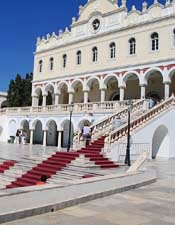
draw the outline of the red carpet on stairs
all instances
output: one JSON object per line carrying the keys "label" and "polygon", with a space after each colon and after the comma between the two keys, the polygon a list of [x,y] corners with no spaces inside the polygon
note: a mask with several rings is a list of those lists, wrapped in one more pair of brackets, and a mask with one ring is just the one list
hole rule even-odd
{"label": "red carpet on stairs", "polygon": [[87,147],[83,148],[77,152],[86,155],[84,156],[90,158],[90,161],[92,161],[97,165],[98,165],[102,168],[115,168],[119,166],[115,164],[107,158],[104,157],[101,153],[102,148],[104,148],[104,141],[105,137],[102,137],[100,138],[89,145]]}
{"label": "red carpet on stairs", "polygon": [[4,173],[5,171],[10,169],[10,167],[13,167],[15,165],[16,161],[8,160],[10,161],[7,161],[3,162],[0,166],[0,173]]}
{"label": "red carpet on stairs", "polygon": [[[29,186],[36,185],[36,183],[40,180],[41,176],[41,175],[45,175],[49,178],[56,173],[66,167],[77,157],[81,154],[83,154],[97,165],[102,168],[115,168],[119,166],[115,164],[107,158],[104,157],[101,153],[101,151],[104,146],[104,137],[102,137],[92,143],[86,147],[76,152],[58,152],[54,153],[51,157],[32,168],[32,169],[24,174],[19,178],[16,178],[18,179],[5,187],[8,188],[13,188]],[[85,178],[89,177],[89,175],[85,176],[82,177]]]}
{"label": "red carpet on stairs", "polygon": [[68,152],[70,153],[64,152],[56,152],[50,157],[46,160],[34,167],[29,171],[24,174],[19,178],[15,181],[11,183],[12,184],[6,186],[6,188],[13,188],[29,186],[36,185],[36,183],[40,180],[41,176],[42,175],[46,175],[49,179],[52,175],[56,174],[57,171],[59,171],[65,167],[69,164],[70,164],[72,160],[76,160],[74,159],[79,156],[79,153],[75,152],[74,153]]}

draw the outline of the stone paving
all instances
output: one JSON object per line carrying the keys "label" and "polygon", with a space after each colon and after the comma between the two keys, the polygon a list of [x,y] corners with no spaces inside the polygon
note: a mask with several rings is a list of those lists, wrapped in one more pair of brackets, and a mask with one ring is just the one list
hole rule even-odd
{"label": "stone paving", "polygon": [[38,224],[47,225],[112,225],[175,225],[175,160],[159,160],[148,163],[148,166],[155,169],[157,171],[159,179],[158,179],[157,183],[137,189],[123,193],[118,194],[104,198],[92,201],[87,203],[72,207],[56,212],[38,216],[33,217],[4,224],[5,225],[34,225]]}

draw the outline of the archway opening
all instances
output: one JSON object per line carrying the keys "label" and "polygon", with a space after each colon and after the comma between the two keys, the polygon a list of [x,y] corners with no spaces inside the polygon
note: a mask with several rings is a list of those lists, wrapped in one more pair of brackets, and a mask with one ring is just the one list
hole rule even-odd
{"label": "archway opening", "polygon": [[56,122],[52,120],[52,121],[49,122],[48,126],[46,143],[48,143],[45,145],[50,146],[57,146],[58,144],[58,135]]}
{"label": "archway opening", "polygon": [[156,101],[154,102],[159,102],[160,100],[164,98],[164,91],[163,78],[160,72],[157,71],[153,71],[155,72],[150,73],[147,78],[146,94],[146,98],[150,98],[151,97]]}
{"label": "archway opening", "polygon": [[116,101],[120,100],[120,91],[118,87],[118,82],[117,78],[116,78],[112,76],[112,77],[107,78],[104,83],[105,83],[106,87],[107,87],[105,95],[105,100],[108,101]]}
{"label": "archway opening", "polygon": [[17,129],[17,124],[15,120],[13,120],[9,122],[8,127],[8,136],[11,137],[11,136],[14,137],[16,136],[16,132],[18,128]]}
{"label": "archway opening", "polygon": [[131,99],[140,99],[140,93],[141,93],[140,89],[138,76],[135,74],[131,74],[127,77],[126,82],[125,97],[126,100]]}
{"label": "archway opening", "polygon": [[54,87],[52,85],[48,85],[46,89],[47,96],[46,99],[46,105],[54,105],[55,96],[54,93]]}
{"label": "archway opening", "polygon": [[74,94],[73,101],[75,103],[83,103],[84,101],[84,96],[82,83],[80,81],[76,82],[73,86],[74,90]]}
{"label": "archway opening", "polygon": [[68,89],[66,84],[63,84],[60,89],[60,93],[59,104],[68,104],[69,102],[69,98]]}
{"label": "archway opening", "polygon": [[92,124],[89,120],[83,119],[85,120],[80,121],[78,125],[78,128],[81,133],[83,128],[85,126],[91,126]]}
{"label": "archway opening", "polygon": [[154,133],[152,141],[152,158],[155,159],[157,157],[168,157],[169,151],[169,138],[168,129],[163,125],[162,125],[158,127]]}
{"label": "archway opening", "polygon": [[175,96],[175,70],[171,73],[171,77],[169,78],[171,78],[170,91],[170,97],[173,93]]}
{"label": "archway opening", "polygon": [[33,144],[38,144],[42,145],[43,143],[43,133],[41,120],[40,122],[39,119],[36,123],[34,132],[33,137]]}
{"label": "archway opening", "polygon": [[90,89],[89,94],[89,101],[92,102],[100,102],[101,95],[99,87],[99,83],[97,79],[91,79],[88,83],[89,91]]}
{"label": "archway opening", "polygon": [[38,106],[42,106],[43,99],[42,92],[41,88],[40,87],[36,89],[35,92],[35,93],[37,97],[37,101],[36,105]]}
{"label": "archway opening", "polygon": [[27,120],[23,120],[25,121],[22,121],[21,126],[21,128],[25,135],[26,141],[26,143],[30,143],[30,135],[29,122]]}
{"label": "archway opening", "polygon": [[[68,147],[69,137],[69,126],[70,122],[71,121],[67,120],[64,122],[63,129],[63,134],[62,147],[64,148]],[[72,122],[71,124],[71,130],[70,141],[71,145],[73,144],[73,140],[74,128]]]}

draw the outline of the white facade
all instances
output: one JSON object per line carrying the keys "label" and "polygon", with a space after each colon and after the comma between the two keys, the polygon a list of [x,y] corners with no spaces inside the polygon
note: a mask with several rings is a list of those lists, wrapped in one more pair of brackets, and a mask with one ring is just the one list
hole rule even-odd
{"label": "white facade", "polygon": [[[112,114],[126,106],[124,102],[130,99],[135,100],[153,97],[157,102],[168,99],[173,94],[175,94],[175,1],[166,0],[166,5],[159,4],[157,0],[148,8],[147,4],[143,2],[142,11],[138,11],[133,5],[131,12],[127,11],[126,4],[126,0],[122,0],[122,4],[119,8],[117,1],[109,0],[89,0],[85,5],[79,7],[79,18],[72,18],[71,31],[67,27],[64,32],[60,30],[58,35],[54,33],[45,37],[38,38],[34,62],[34,77],[32,85],[32,107],[7,109],[6,111],[1,111],[2,116],[0,118],[2,129],[0,140],[5,142],[11,136],[15,136],[16,129],[23,129],[28,130],[28,134],[31,144],[55,145],[59,148],[66,147],[68,140],[68,133],[70,117],[70,104],[74,103],[73,110],[71,138],[76,130],[80,131],[85,121],[92,123]],[[159,131],[166,134],[168,132],[164,126],[164,121],[160,118],[159,122],[161,129],[155,133],[148,130],[155,131],[159,125],[152,127],[149,126],[142,130],[149,136],[145,141],[151,143],[154,136],[154,143],[158,142],[158,137],[162,135]],[[174,153],[163,152],[164,146],[171,142],[169,138],[165,135],[164,144],[161,145],[158,156],[172,157]],[[133,137],[135,141],[139,140],[139,134]],[[167,116],[169,122],[172,115],[170,112]],[[174,130],[168,130],[169,134]],[[157,148],[155,143],[153,149]],[[142,133],[141,137],[145,137]]]}

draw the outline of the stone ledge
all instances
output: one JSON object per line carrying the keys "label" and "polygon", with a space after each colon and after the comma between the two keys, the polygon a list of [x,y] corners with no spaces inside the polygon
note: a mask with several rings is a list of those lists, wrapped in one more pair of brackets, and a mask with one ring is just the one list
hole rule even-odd
{"label": "stone ledge", "polygon": [[[46,189],[41,188],[37,187],[33,188],[33,191],[28,188],[28,190],[23,189],[24,193],[17,193],[19,194],[12,193],[8,196],[1,196],[0,217],[0,223],[6,222],[40,214],[50,212],[68,207],[89,201],[99,198],[105,197],[109,195],[126,191],[146,185],[150,184],[156,181],[156,175],[154,171],[141,171],[141,172],[124,176],[120,176],[112,175],[103,177],[103,179],[96,179],[90,178],[82,181],[78,183],[78,179],[74,184],[69,184],[63,183],[56,186],[48,185]],[[16,205],[15,212],[13,205]]]}

